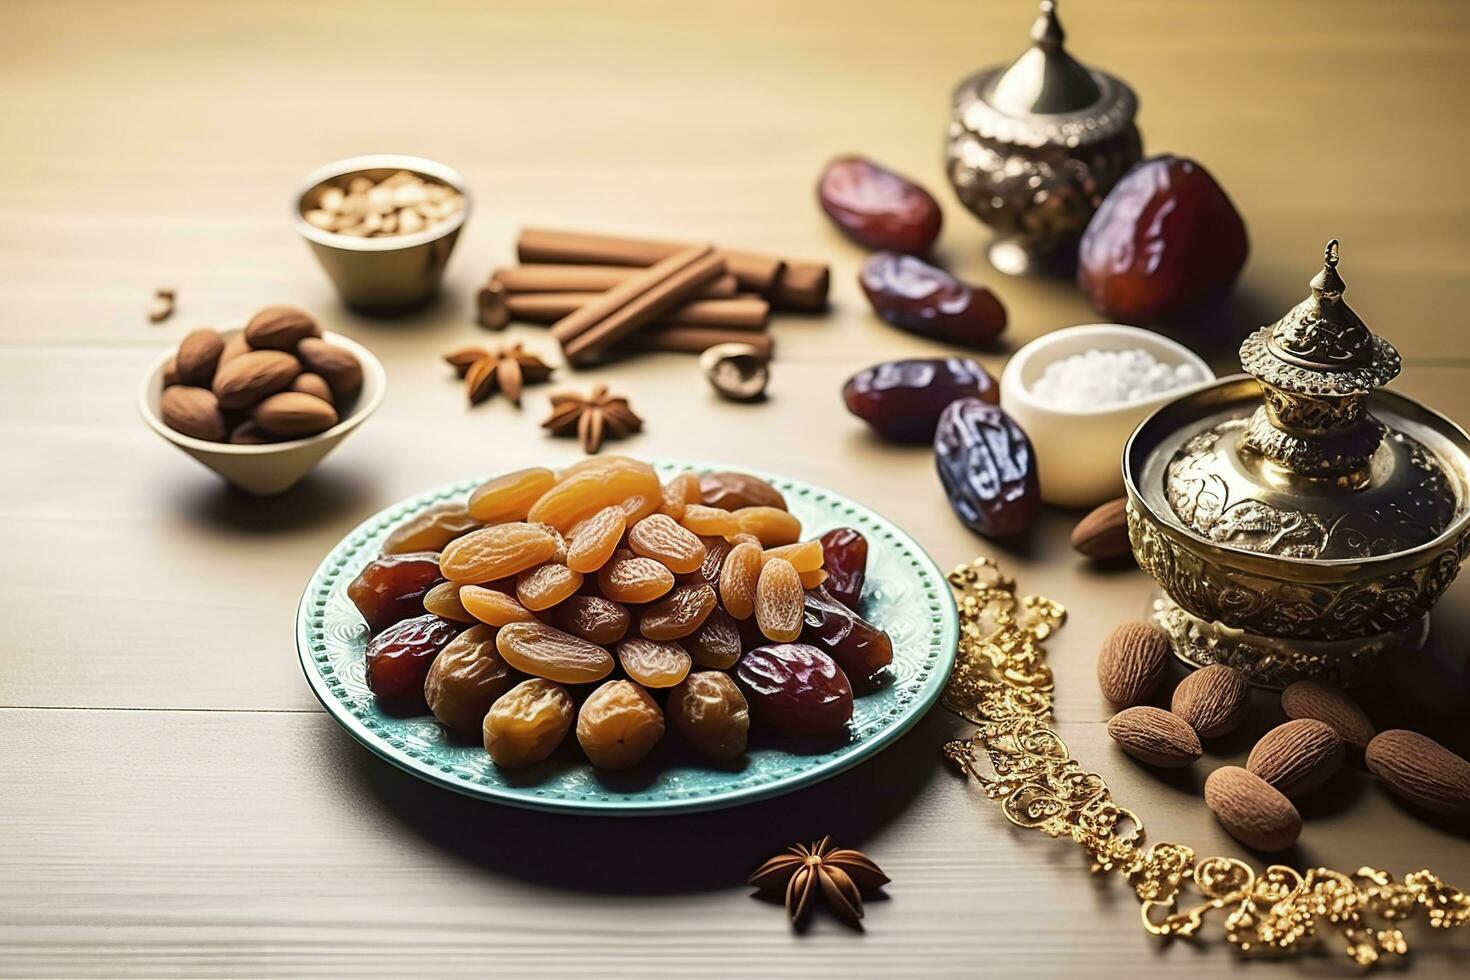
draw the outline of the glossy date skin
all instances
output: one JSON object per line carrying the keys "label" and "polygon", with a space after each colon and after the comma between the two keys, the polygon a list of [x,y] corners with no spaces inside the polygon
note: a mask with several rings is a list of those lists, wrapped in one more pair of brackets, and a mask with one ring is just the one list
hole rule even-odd
{"label": "glossy date skin", "polygon": [[998,405],[999,391],[997,383],[976,360],[959,357],[898,360],[880,363],[855,374],[843,386],[843,400],[849,412],[866,422],[878,435],[892,442],[921,444],[932,441],[940,414],[950,403],[962,397],[973,396]]}
{"label": "glossy date skin", "polygon": [[860,283],[875,312],[886,322],[901,329],[948,343],[973,349],[988,349],[1005,329],[1007,318],[1005,308],[990,290],[965,283],[946,271],[912,256],[879,251],[866,260],[860,274]]}
{"label": "glossy date skin", "polygon": [[818,182],[817,197],[823,210],[846,236],[866,248],[913,254],[927,254],[941,230],[942,212],[931,194],[915,183],[869,160],[859,157],[844,157],[831,161]]}
{"label": "glossy date skin", "polygon": [[888,635],[840,602],[824,586],[806,591],[803,615],[802,641],[828,653],[850,680],[866,680],[892,662],[893,652],[892,642]]}
{"label": "glossy date skin", "polygon": [[421,714],[428,710],[425,695],[425,681],[436,656],[463,628],[431,614],[426,614],[399,622],[380,633],[369,642],[365,652],[366,679],[380,706],[387,713],[401,715]]}
{"label": "glossy date skin", "polygon": [[842,527],[830,530],[821,536],[820,541],[823,548],[823,568],[830,575],[824,585],[828,593],[853,611],[858,611],[864,586],[868,553],[868,543],[865,537],[855,529]]}
{"label": "glossy date skin", "polygon": [[834,740],[844,737],[852,714],[853,696],[848,678],[831,657],[812,646],[801,643],[781,643],[758,647],[746,653],[736,667],[736,680],[749,705],[751,713],[763,727],[792,738]]}
{"label": "glossy date skin", "polygon": [[1028,530],[1040,516],[1041,502],[1035,453],[1025,433],[1002,409],[975,398],[964,398],[953,403],[943,412],[935,436],[936,467],[954,513],[973,531],[990,538],[1010,537]]}
{"label": "glossy date skin", "polygon": [[371,632],[375,634],[396,622],[423,612],[422,597],[442,579],[439,569],[438,554],[431,551],[382,556],[368,564],[348,587],[347,594],[364,618]]}
{"label": "glossy date skin", "polygon": [[1158,321],[1217,299],[1231,288],[1248,257],[1249,245],[1244,222],[1223,189],[1205,169],[1193,160],[1166,155],[1139,162],[1111,191],[1089,223],[1079,245],[1078,284],[1096,310],[1114,319],[1132,323]]}

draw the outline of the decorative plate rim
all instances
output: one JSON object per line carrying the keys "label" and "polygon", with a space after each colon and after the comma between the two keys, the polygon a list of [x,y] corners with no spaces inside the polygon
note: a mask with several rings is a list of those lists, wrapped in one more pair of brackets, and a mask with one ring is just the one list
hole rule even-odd
{"label": "decorative plate rim", "polygon": [[525,787],[507,787],[474,780],[411,749],[393,745],[388,736],[353,710],[341,680],[336,678],[322,638],[327,598],[358,570],[361,550],[412,514],[449,499],[463,496],[490,477],[456,480],[393,503],[364,520],[337,542],[310,576],[296,613],[297,656],[309,685],[327,713],[349,735],[380,758],[432,784],[474,798],[537,811],[622,816],[688,813],[728,808],[784,795],[831,778],[873,757],[905,735],[937,702],[955,662],[959,618],[950,588],[940,568],[914,538],[890,520],[840,494],[806,482],[752,468],[699,461],[639,457],[666,475],[670,472],[734,470],[766,479],[779,489],[826,504],[864,529],[878,532],[915,571],[929,605],[930,632],[913,700],[895,709],[897,714],[867,738],[809,757],[811,764],[752,785],[681,797],[594,799],[538,796]]}

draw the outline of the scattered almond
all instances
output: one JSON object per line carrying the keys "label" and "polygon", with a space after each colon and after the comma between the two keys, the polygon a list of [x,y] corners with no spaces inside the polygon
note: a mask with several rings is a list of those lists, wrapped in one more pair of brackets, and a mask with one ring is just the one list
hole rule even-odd
{"label": "scattered almond", "polygon": [[1224,735],[1235,729],[1244,718],[1248,704],[1249,687],[1243,675],[1235,669],[1219,664],[1212,664],[1196,671],[1184,678],[1176,688],[1171,701],[1171,710],[1189,723],[1202,738],[1212,738]]}
{"label": "scattered almond", "polygon": [[1176,715],[1159,708],[1144,705],[1127,708],[1113,717],[1107,725],[1107,732],[1128,754],[1149,765],[1170,768],[1186,767],[1201,756],[1202,750],[1198,737],[1192,728]]}
{"label": "scattered almond", "polygon": [[266,397],[287,388],[300,372],[301,367],[296,358],[286,352],[266,350],[246,353],[233,359],[217,372],[213,384],[213,390],[224,409],[234,409],[250,407]]}
{"label": "scattered almond", "polygon": [[265,399],[256,406],[252,413],[252,420],[268,434],[285,438],[301,438],[322,432],[336,424],[339,419],[331,404],[319,398],[300,392],[281,392]]}
{"label": "scattered almond", "polygon": [[1343,740],[1329,724],[1315,719],[1302,718],[1277,726],[1259,740],[1249,755],[1246,768],[1263,779],[1289,798],[1296,799],[1319,787],[1339,770],[1344,756]]}
{"label": "scattered almond", "polygon": [[1107,561],[1130,557],[1131,552],[1126,519],[1126,498],[1118,498],[1101,505],[1085,516],[1075,527],[1071,536],[1071,544],[1074,550],[1096,561]]}
{"label": "scattered almond", "polygon": [[1227,832],[1248,847],[1265,852],[1277,852],[1291,847],[1299,837],[1302,826],[1301,816],[1293,804],[1278,790],[1249,770],[1234,766],[1226,766],[1213,771],[1205,782],[1204,793],[1207,805]]}
{"label": "scattered almond", "polygon": [[297,354],[306,369],[323,377],[339,401],[357,394],[363,383],[363,369],[356,356],[346,349],[316,337],[309,337],[301,340],[297,348]]}
{"label": "scattered almond", "polygon": [[1330,725],[1344,742],[1361,750],[1370,742],[1376,733],[1375,728],[1361,708],[1343,691],[1310,681],[1300,681],[1290,685],[1282,692],[1281,705],[1287,717],[1293,719],[1314,719]]}
{"label": "scattered almond", "polygon": [[181,384],[202,387],[209,387],[214,377],[224,346],[224,341],[218,331],[202,327],[186,335],[180,344],[175,357],[176,370]]}
{"label": "scattered almond", "polygon": [[1397,795],[1425,809],[1436,813],[1456,816],[1470,814],[1470,763],[1427,736],[1407,730],[1396,729],[1381,732],[1369,742],[1365,755],[1367,767]]}
{"label": "scattered almond", "polygon": [[295,350],[300,341],[308,337],[321,337],[321,328],[309,314],[290,306],[278,305],[264,308],[253,316],[244,329],[244,340],[254,349],[270,349],[290,352]]}
{"label": "scattered almond", "polygon": [[1167,634],[1157,626],[1141,622],[1125,622],[1114,628],[1104,641],[1097,660],[1097,675],[1101,691],[1110,702],[1121,707],[1137,705],[1147,701],[1167,675],[1171,646]]}
{"label": "scattered almond", "polygon": [[160,417],[169,427],[185,435],[204,440],[219,441],[225,437],[225,421],[217,399],[208,389],[183,385],[177,385],[164,389],[160,401]]}

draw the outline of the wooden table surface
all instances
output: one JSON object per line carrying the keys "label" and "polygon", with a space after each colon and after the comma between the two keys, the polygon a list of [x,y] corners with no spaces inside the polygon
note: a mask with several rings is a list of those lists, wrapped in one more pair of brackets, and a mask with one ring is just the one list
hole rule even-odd
{"label": "wooden table surface", "polygon": [[[781,318],[771,400],[753,408],[716,401],[687,357],[649,356],[567,381],[604,380],[633,396],[648,432],[618,448],[637,454],[712,458],[784,472],[855,497],[909,529],[944,567],[987,553],[1072,614],[1049,648],[1057,672],[1059,730],[1160,839],[1241,857],[1198,798],[1208,768],[1244,757],[1250,738],[1217,747],[1185,777],[1165,780],[1126,760],[1108,742],[1091,662],[1104,632],[1143,612],[1151,586],[1140,573],[1090,570],[1065,544],[1076,513],[1050,511],[1029,541],[999,545],[971,536],[949,512],[927,450],[883,446],[843,411],[837,391],[848,374],[877,360],[943,350],[878,323],[855,285],[862,253],[835,233],[812,203],[813,180],[831,155],[861,151],[927,183],[946,208],[941,254],[960,273],[995,287],[1012,312],[1008,350],[1055,327],[1097,319],[1067,282],[1003,280],[983,260],[986,232],[953,201],[939,163],[951,85],[966,73],[1020,52],[1034,2],[454,3],[92,3],[9,0],[0,9],[0,426],[6,462],[0,497],[0,975],[491,974],[713,976],[1232,974],[1246,969],[1213,929],[1206,944],[1160,944],[1139,930],[1135,899],[1120,881],[1093,881],[1073,847],[1013,829],[941,761],[940,745],[967,727],[938,709],[880,758],[825,784],[764,805],[677,819],[597,820],[538,816],[474,802],[425,785],[370,756],[325,716],[303,679],[292,641],[295,604],[316,562],[355,523],[394,500],[463,475],[575,458],[573,444],[543,437],[544,387],[519,412],[500,401],[469,410],[438,355],[484,336],[471,317],[473,290],[527,223],[700,239],[832,261],[834,311],[824,319]],[[1074,52],[1133,82],[1147,148],[1202,160],[1245,213],[1253,251],[1236,296],[1176,332],[1226,369],[1241,336],[1301,299],[1325,238],[1340,237],[1354,307],[1406,355],[1399,389],[1470,423],[1470,365],[1463,334],[1470,295],[1470,197],[1461,101],[1470,79],[1470,6],[1460,2],[1115,2],[1062,5]],[[391,379],[383,408],[293,493],[268,501],[239,496],[145,428],[133,408],[144,368],[196,325],[231,325],[271,302],[297,303],[378,353]],[[345,311],[288,222],[289,197],[303,174],[329,159],[382,150],[443,159],[467,175],[478,202],[435,306],[406,320],[372,320]],[[1293,864],[1409,871],[1427,866],[1470,888],[1466,826],[1424,822],[1356,771],[1313,805]],[[789,841],[828,833],[868,851],[895,879],[858,934],[822,914],[803,937],[741,884],[750,867]],[[1432,658],[1463,735],[1470,576],[1441,603]],[[1465,975],[1470,935],[1416,936],[1415,975]],[[145,321],[147,297],[161,284],[178,288],[178,314],[161,326]],[[1335,952],[1251,972],[1349,973]],[[1259,733],[1278,716],[1262,695],[1250,723]],[[536,351],[550,350],[543,331],[513,328]],[[998,374],[1005,350],[982,358]]]}

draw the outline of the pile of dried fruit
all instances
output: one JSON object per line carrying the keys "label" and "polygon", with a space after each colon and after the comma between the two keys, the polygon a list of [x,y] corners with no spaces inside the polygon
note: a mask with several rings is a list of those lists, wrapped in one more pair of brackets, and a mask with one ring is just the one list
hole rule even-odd
{"label": "pile of dried fruit", "polygon": [[159,414],[170,428],[197,439],[238,444],[258,444],[302,438],[327,430],[348,414],[363,382],[363,369],[357,357],[345,348],[322,339],[322,329],[310,315],[289,306],[272,306],[259,311],[241,332],[227,336],[214,329],[203,328],[189,333],[165,368]]}
{"label": "pile of dried fruit", "polygon": [[389,536],[382,556],[365,567],[347,591],[374,634],[365,651],[367,681],[383,710],[397,714],[432,713],[453,735],[482,738],[494,762],[508,768],[546,760],[573,729],[584,754],[599,769],[636,765],[661,741],[668,723],[702,754],[721,761],[744,754],[751,722],[778,739],[830,741],[844,737],[853,708],[854,682],[861,686],[892,661],[892,641],[856,612],[866,571],[867,541],[855,530],[839,528],[807,541],[780,493],[764,481],[738,473],[681,474],[662,484],[649,464],[624,457],[601,457],[556,472],[538,467],[501,476],[479,487],[465,504],[440,505],[406,522]]}

